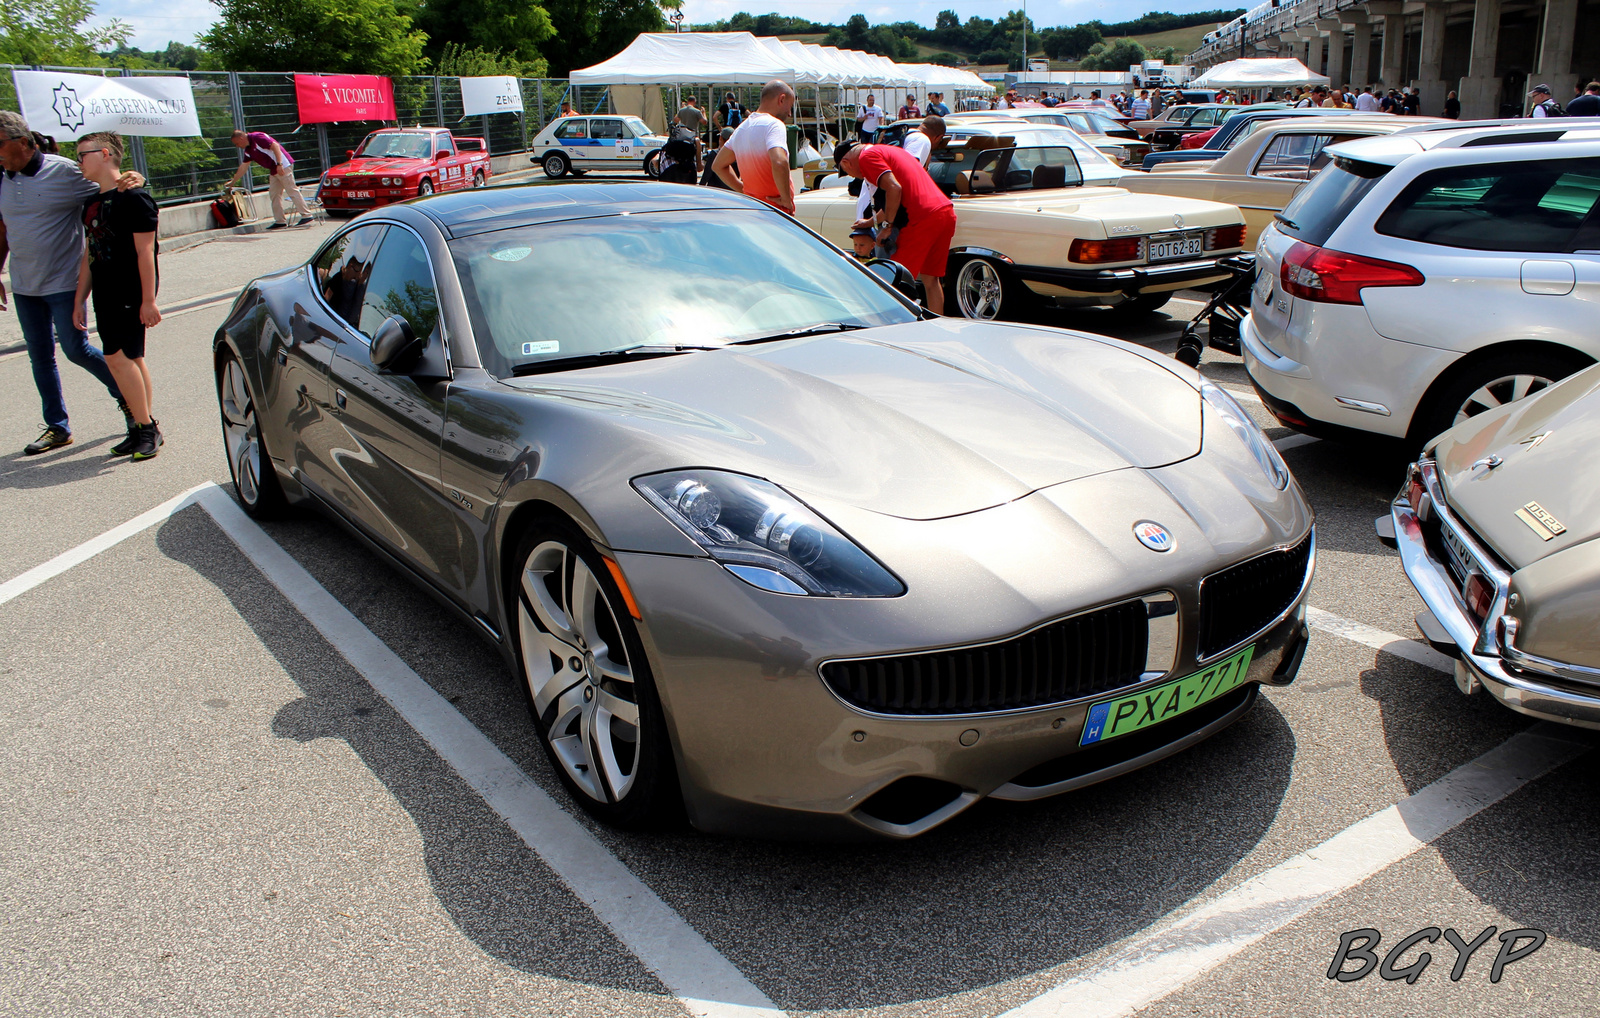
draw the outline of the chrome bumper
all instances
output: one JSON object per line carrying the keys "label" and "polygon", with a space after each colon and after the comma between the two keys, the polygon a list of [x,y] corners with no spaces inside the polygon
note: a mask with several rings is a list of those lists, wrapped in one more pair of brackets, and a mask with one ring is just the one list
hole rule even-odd
{"label": "chrome bumper", "polygon": [[[1431,554],[1423,534],[1423,519],[1411,508],[1403,490],[1391,506],[1392,535],[1407,576],[1427,606],[1430,617],[1418,616],[1418,627],[1431,645],[1455,659],[1455,681],[1463,693],[1471,694],[1481,688],[1508,708],[1530,716],[1591,729],[1600,729],[1600,689],[1582,693],[1507,667],[1500,639],[1500,621],[1506,610],[1509,575],[1490,565],[1484,572],[1497,590],[1482,628],[1463,602],[1448,565]],[[1423,461],[1412,469],[1422,474],[1426,494],[1419,510],[1424,513],[1439,513],[1444,521],[1463,531],[1439,498],[1439,488],[1430,463]],[[1380,537],[1391,539],[1380,524],[1388,521],[1379,518]]]}

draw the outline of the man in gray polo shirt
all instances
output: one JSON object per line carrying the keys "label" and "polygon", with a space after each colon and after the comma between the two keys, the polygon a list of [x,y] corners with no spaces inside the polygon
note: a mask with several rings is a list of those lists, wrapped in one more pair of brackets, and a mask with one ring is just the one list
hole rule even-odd
{"label": "man in gray polo shirt", "polygon": [[[0,228],[0,269],[11,255],[11,289],[43,408],[44,428],[40,438],[23,449],[30,456],[73,443],[55,355],[57,339],[70,362],[80,365],[104,385],[129,421],[128,410],[101,353],[73,323],[74,302],[83,247],[81,216],[85,199],[100,192],[99,186],[85,178],[73,161],[37,150],[24,118],[11,111],[0,111]],[[123,175],[121,186],[141,186],[143,177],[136,173]],[[0,311],[8,304],[5,287],[0,283]]]}

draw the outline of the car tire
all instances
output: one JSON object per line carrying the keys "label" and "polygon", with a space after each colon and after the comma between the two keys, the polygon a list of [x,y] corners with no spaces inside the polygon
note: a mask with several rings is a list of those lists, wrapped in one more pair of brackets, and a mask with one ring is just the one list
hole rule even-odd
{"label": "car tire", "polygon": [[418,197],[425,197],[434,193],[434,188],[432,183],[429,178],[423,177],[419,183],[418,188]]}
{"label": "car tire", "polygon": [[1521,352],[1511,351],[1494,355],[1451,369],[1437,384],[1414,420],[1411,435],[1414,444],[1420,445],[1464,420],[1505,403],[1537,393],[1593,362],[1580,354],[1541,349]]}
{"label": "car tire", "polygon": [[642,169],[646,176],[652,179],[659,179],[661,174],[660,163],[660,150],[654,150],[645,157],[642,163]]}
{"label": "car tire", "polygon": [[548,154],[543,158],[542,165],[545,175],[549,178],[558,179],[565,177],[571,169],[571,164],[565,155],[559,152],[553,152]]}
{"label": "car tire", "polygon": [[271,519],[281,517],[289,507],[260,430],[260,421],[243,365],[231,349],[224,347],[216,365],[216,383],[225,450],[237,499],[247,514],[256,519]]}
{"label": "car tire", "polygon": [[480,170],[474,172],[471,186],[474,188],[481,188],[486,186],[486,179],[483,172]]}
{"label": "car tire", "polygon": [[1113,311],[1130,317],[1154,313],[1166,305],[1174,297],[1174,292],[1169,291],[1160,293],[1145,294],[1126,300],[1112,307]]}
{"label": "car tire", "polygon": [[946,300],[947,308],[953,301],[955,312],[968,319],[987,321],[1017,318],[1033,305],[1032,292],[1002,264],[982,256],[953,260],[945,284],[948,292]]}
{"label": "car tire", "polygon": [[524,692],[542,744],[559,779],[579,806],[602,822],[627,830],[651,829],[671,824],[683,817],[682,797],[663,713],[641,639],[618,586],[597,548],[574,526],[563,521],[541,520],[526,532],[519,543],[507,586]]}

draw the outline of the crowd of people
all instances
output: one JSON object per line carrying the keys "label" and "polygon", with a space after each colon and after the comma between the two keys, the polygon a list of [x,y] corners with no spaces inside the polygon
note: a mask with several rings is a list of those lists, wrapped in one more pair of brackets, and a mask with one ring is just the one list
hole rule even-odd
{"label": "crowd of people", "polygon": [[[77,140],[76,162],[60,155],[53,140],[32,131],[19,113],[0,110],[0,270],[10,263],[10,290],[0,283],[0,311],[14,301],[44,418],[40,437],[23,449],[26,455],[39,455],[75,442],[56,360],[56,347],[104,386],[124,417],[126,435],[109,453],[139,461],[155,457],[164,440],[152,411],[153,389],[145,358],[146,332],[162,320],[156,301],[158,279],[157,206],[139,172],[123,172],[124,140],[114,132],[91,133]],[[87,332],[89,306],[93,307],[100,346],[91,345]]]}

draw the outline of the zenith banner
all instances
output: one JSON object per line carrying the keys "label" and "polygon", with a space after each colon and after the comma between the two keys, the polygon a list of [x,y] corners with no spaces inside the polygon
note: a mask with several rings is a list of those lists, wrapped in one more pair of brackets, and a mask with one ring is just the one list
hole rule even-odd
{"label": "zenith banner", "polygon": [[490,77],[463,77],[459,79],[461,88],[465,116],[485,114],[522,112],[524,108],[518,78],[494,76]]}
{"label": "zenith banner", "polygon": [[201,135],[191,83],[186,77],[104,77],[96,75],[16,70],[12,73],[22,114],[35,131],[60,139],[76,139],[95,132],[114,131],[127,135],[173,137],[196,137]]}
{"label": "zenith banner", "polygon": [[299,120],[303,124],[377,120],[392,121],[397,119],[391,78],[385,76],[365,75],[307,75],[295,74],[294,78]]}

